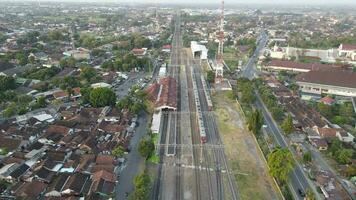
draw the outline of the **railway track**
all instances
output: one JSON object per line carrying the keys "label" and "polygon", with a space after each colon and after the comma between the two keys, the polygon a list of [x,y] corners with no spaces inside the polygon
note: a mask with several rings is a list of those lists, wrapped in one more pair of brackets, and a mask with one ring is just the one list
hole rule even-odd
{"label": "railway track", "polygon": [[[163,148],[159,148],[158,153],[159,151],[160,164],[159,162],[158,168],[158,172],[156,182],[155,182],[152,194],[152,198],[151,199],[159,200],[161,195],[160,193],[160,189],[162,178],[162,170],[163,158],[165,149]],[[168,128],[168,113],[162,113],[161,119],[162,121],[162,125],[161,130],[162,130],[160,139],[159,143],[161,144],[165,144],[166,142],[166,135]]]}
{"label": "railway track", "polygon": [[[231,174],[229,170],[228,164],[224,150],[225,149],[216,149],[212,149],[215,160],[216,166],[216,178],[218,198],[220,199],[224,199],[225,193],[224,191],[221,173],[222,167],[226,170],[227,174],[228,184],[229,190],[232,196],[232,199],[239,199],[236,190],[236,185],[234,179]],[[208,137],[208,143],[211,144],[221,145],[222,143],[213,113],[209,112],[208,100],[206,96],[207,91],[200,91],[199,94],[201,98],[202,110],[205,114],[203,115]],[[202,74],[201,71],[200,66],[197,66],[195,73],[198,74]],[[202,87],[202,80],[198,81],[198,83]]]}
{"label": "railway track", "polygon": [[[187,80],[187,84],[189,103],[189,110],[193,113],[197,112],[195,107],[196,107],[194,99],[193,86],[191,74],[190,67],[187,66],[186,71]],[[195,115],[190,115],[190,121],[192,129],[192,143],[193,145],[200,144],[200,136],[195,133],[199,130],[197,130],[196,119]],[[195,167],[194,170],[195,179],[196,185],[196,189],[195,191],[197,200],[202,200],[201,195],[200,180],[201,180],[199,168]],[[192,149],[193,159],[193,165],[195,166],[199,166],[200,164],[198,156],[199,153],[196,147]]]}

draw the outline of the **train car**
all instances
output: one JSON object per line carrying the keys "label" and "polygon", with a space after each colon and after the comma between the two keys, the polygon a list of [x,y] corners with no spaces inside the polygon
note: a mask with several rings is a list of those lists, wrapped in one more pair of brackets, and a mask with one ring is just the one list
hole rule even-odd
{"label": "train car", "polygon": [[201,77],[203,88],[204,94],[207,102],[208,110],[211,111],[213,110],[213,105],[211,99],[210,93],[208,88],[207,85],[204,75],[201,75]]}
{"label": "train car", "polygon": [[199,96],[199,94],[196,83],[196,79],[195,74],[192,73],[193,87],[194,97],[196,108],[196,120],[198,127],[199,131],[200,141],[202,143],[206,143],[207,141],[206,133],[204,123],[203,118],[200,101]]}

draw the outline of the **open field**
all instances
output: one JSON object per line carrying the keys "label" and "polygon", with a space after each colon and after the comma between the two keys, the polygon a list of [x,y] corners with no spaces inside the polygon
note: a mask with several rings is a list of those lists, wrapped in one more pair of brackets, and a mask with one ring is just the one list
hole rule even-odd
{"label": "open field", "polygon": [[267,166],[259,149],[253,135],[246,128],[245,123],[240,114],[238,106],[234,100],[227,98],[226,92],[218,92],[213,95],[214,109],[218,124],[220,133],[224,142],[226,154],[230,163],[231,169],[234,174],[237,181],[239,192],[240,190],[241,199],[255,200],[264,199],[282,199],[282,197],[278,191],[277,187],[270,176],[268,174]]}

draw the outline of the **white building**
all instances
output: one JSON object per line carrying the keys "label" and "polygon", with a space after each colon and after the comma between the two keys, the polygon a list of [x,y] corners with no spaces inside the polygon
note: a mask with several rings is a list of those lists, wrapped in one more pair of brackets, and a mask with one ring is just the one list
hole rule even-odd
{"label": "white building", "polygon": [[95,83],[90,86],[93,88],[109,88],[113,87],[109,84],[107,83],[102,82],[98,83]]}
{"label": "white building", "polygon": [[156,111],[153,115],[152,123],[151,128],[152,133],[158,134],[159,132],[160,127],[161,123],[161,111],[157,112]]}
{"label": "white building", "polygon": [[200,58],[202,60],[206,60],[208,57],[208,49],[203,45],[202,45],[195,41],[191,41],[191,48],[192,54],[194,58]]}

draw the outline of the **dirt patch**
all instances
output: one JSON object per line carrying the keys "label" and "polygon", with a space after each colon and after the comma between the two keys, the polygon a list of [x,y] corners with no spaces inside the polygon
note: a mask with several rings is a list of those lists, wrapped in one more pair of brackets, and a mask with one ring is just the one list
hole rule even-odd
{"label": "dirt patch", "polygon": [[236,179],[238,186],[238,190],[241,198],[251,200],[258,199],[282,199],[277,187],[268,173],[267,167],[263,157],[253,136],[246,128],[244,120],[239,112],[238,104],[234,101],[226,97],[226,92],[218,92],[213,95],[214,109],[219,128],[219,130],[225,146],[225,152],[228,158],[231,169]]}

